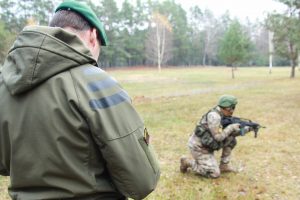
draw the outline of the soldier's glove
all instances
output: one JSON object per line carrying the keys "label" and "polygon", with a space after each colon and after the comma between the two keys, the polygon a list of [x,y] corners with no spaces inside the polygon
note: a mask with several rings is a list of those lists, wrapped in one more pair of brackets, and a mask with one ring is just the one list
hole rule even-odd
{"label": "soldier's glove", "polygon": [[241,127],[240,131],[240,135],[243,136],[246,134],[246,127]]}
{"label": "soldier's glove", "polygon": [[230,129],[230,133],[232,133],[229,135],[235,136],[239,136],[240,134],[240,124],[236,123],[235,124],[231,124],[228,126],[226,127]]}
{"label": "soldier's glove", "polygon": [[240,130],[239,134],[242,136],[243,136],[247,133],[253,130],[253,128],[248,126],[243,126],[245,127],[241,127]]}
{"label": "soldier's glove", "polygon": [[247,133],[254,130],[253,128],[249,126],[245,126],[244,128],[246,134]]}

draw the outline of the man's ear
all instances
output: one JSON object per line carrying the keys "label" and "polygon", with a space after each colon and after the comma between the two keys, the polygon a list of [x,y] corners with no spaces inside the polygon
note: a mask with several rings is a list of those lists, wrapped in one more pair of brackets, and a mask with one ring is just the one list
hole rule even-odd
{"label": "man's ear", "polygon": [[95,28],[92,28],[90,31],[90,42],[94,48],[95,44],[96,46],[98,42],[97,31]]}

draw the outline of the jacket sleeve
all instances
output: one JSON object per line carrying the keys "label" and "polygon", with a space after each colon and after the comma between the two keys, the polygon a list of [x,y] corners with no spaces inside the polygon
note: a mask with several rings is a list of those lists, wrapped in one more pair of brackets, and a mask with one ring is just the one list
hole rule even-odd
{"label": "jacket sleeve", "polygon": [[5,166],[5,163],[10,163],[8,162],[10,161],[5,159],[5,155],[10,155],[10,152],[7,151],[5,143],[6,140],[3,138],[4,136],[3,137],[4,133],[3,135],[0,129],[0,175],[3,176],[9,176],[9,173],[8,168],[9,167]]}
{"label": "jacket sleeve", "polygon": [[0,175],[3,176],[9,176],[8,172],[7,171],[1,163],[0,164]]}
{"label": "jacket sleeve", "polygon": [[[0,175],[3,176],[9,176],[9,174],[2,163],[1,162],[3,158],[4,160],[2,153],[6,152],[5,151],[5,149],[3,148],[5,148],[2,142],[3,142],[2,139],[2,133],[0,129]],[[3,80],[1,74],[2,67],[0,64],[0,83],[1,85]]]}
{"label": "jacket sleeve", "polygon": [[218,113],[214,112],[209,112],[207,116],[207,121],[208,127],[212,135],[216,141],[222,141],[229,136],[232,132],[232,128],[229,126],[222,130],[221,121],[221,117]]}
{"label": "jacket sleeve", "polygon": [[145,135],[147,135],[143,122],[137,113],[132,104],[127,92],[123,90],[115,80],[102,70],[93,66],[85,66],[78,69],[72,74],[79,101],[79,106],[86,117],[93,136],[106,162],[107,167],[114,183],[120,192],[127,197],[135,199],[141,199],[145,197],[154,190],[159,179],[160,173],[159,165],[151,145],[147,143]]}

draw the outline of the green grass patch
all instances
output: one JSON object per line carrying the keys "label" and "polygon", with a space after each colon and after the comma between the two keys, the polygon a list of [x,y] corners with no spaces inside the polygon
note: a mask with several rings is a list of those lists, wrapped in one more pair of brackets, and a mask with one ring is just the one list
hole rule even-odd
{"label": "green grass patch", "polygon": [[[290,68],[274,68],[271,75],[268,68],[238,68],[235,72],[236,79],[231,79],[231,68],[212,67],[200,68],[172,68],[162,69],[161,74],[155,69],[121,70],[112,70],[107,72],[117,79],[128,92],[133,99],[133,103],[144,120],[151,137],[160,162],[162,174],[156,190],[146,198],[150,200],[182,199],[187,200],[203,199],[207,200],[256,199],[268,200],[281,199],[299,199],[300,193],[300,137],[300,92],[299,88],[300,78],[290,79]],[[233,152],[232,164],[244,170],[237,174],[222,174],[219,179],[207,179],[191,173],[183,174],[179,173],[179,159],[181,155],[189,155],[187,144],[188,137],[193,132],[195,125],[202,115],[215,105],[222,94],[231,94],[236,96],[239,101],[234,115],[254,120],[268,127],[259,131],[258,138],[254,138],[252,133],[238,139],[238,144]],[[5,200],[9,198],[6,194],[7,179],[0,178],[0,199]],[[215,155],[219,159],[220,151]]]}

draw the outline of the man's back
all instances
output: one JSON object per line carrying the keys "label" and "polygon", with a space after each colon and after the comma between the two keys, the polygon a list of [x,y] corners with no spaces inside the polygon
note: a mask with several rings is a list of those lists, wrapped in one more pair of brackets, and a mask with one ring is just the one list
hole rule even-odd
{"label": "man's back", "polygon": [[[59,28],[33,27],[22,32],[10,52],[7,60],[3,69],[3,76],[4,82],[0,82],[0,139],[2,156],[0,160],[11,179],[10,194],[14,199],[49,199],[78,198],[83,199],[95,195],[104,199],[117,199],[128,195],[145,195],[146,191],[129,194],[126,192],[135,190],[122,182],[131,179],[130,169],[137,170],[131,166],[127,155],[123,155],[116,150],[110,148],[111,141],[115,142],[122,152],[127,152],[122,148],[126,147],[128,151],[139,154],[142,148],[133,150],[124,145],[118,139],[130,135],[139,129],[143,128],[143,123],[131,105],[130,99],[118,84],[102,70],[94,66],[95,62],[79,40],[68,33]],[[136,181],[154,186],[159,176],[158,166],[152,166],[144,162],[147,157],[143,152],[140,168],[148,168],[157,175],[153,176],[149,175],[150,179],[145,181],[137,180]],[[142,190],[154,190],[145,185]],[[63,38],[68,38],[68,43],[61,42]],[[119,154],[124,157],[124,161],[118,159]],[[122,114],[128,116],[126,120],[122,119]],[[119,173],[125,173],[123,177]]]}

